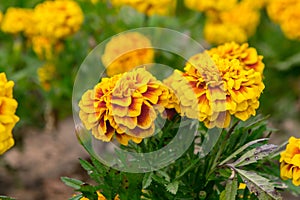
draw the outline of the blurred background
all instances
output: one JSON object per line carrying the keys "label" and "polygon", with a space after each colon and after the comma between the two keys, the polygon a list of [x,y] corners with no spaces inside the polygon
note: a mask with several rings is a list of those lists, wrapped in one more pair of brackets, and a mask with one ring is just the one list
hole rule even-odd
{"label": "blurred background", "polygon": [[[238,43],[248,42],[250,46],[255,48],[259,55],[263,55],[265,88],[260,100],[260,107],[258,112],[265,116],[269,116],[269,125],[275,129],[270,142],[281,144],[291,136],[300,137],[300,28],[299,15],[300,4],[281,0],[252,2],[247,0],[231,0],[227,2],[219,0],[204,1],[182,0],[162,0],[160,3],[149,1],[147,6],[139,4],[129,0],[119,1],[92,0],[56,1],[58,5],[52,5],[40,0],[11,0],[0,2],[0,21],[1,25],[0,34],[0,72],[5,72],[8,80],[14,80],[14,97],[18,103],[16,114],[20,119],[13,131],[15,146],[0,157],[0,195],[6,195],[21,199],[67,199],[72,196],[72,189],[65,186],[60,180],[60,176],[69,176],[83,180],[87,179],[78,162],[78,157],[87,158],[85,151],[77,142],[74,132],[74,123],[72,117],[72,91],[76,73],[84,59],[94,47],[106,39],[116,34],[129,29],[148,26],[169,28],[187,34],[206,48],[210,48],[222,43],[234,41]],[[169,55],[164,56],[157,56],[155,62],[160,63],[164,59],[171,63],[176,61]]]}

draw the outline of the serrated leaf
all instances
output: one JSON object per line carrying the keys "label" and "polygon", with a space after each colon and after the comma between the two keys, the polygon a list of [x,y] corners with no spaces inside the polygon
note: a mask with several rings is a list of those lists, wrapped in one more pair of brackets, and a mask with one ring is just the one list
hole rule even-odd
{"label": "serrated leaf", "polygon": [[282,200],[282,198],[280,194],[275,190],[277,183],[274,183],[270,182],[270,180],[263,177],[259,175],[254,172],[247,171],[235,168],[235,171],[240,175],[244,182],[247,186],[249,190],[257,196],[259,200],[269,200],[273,199],[278,200]]}
{"label": "serrated leaf", "polygon": [[79,157],[79,161],[83,169],[85,169],[87,171],[93,171],[94,169],[95,168],[91,165],[93,164],[91,164],[87,161],[80,158]]}
{"label": "serrated leaf", "polygon": [[13,198],[5,196],[0,196],[0,200],[15,200],[17,199]]}
{"label": "serrated leaf", "polygon": [[146,173],[143,178],[142,184],[142,188],[145,189],[150,186],[151,182],[152,182],[152,178],[153,172],[149,172],[151,173]]}
{"label": "serrated leaf", "polygon": [[80,189],[82,184],[84,184],[82,181],[75,179],[67,177],[61,177],[61,180],[67,185],[75,189]]}
{"label": "serrated leaf", "polygon": [[81,194],[77,195],[73,197],[68,199],[69,200],[80,200],[83,196],[84,195]]}
{"label": "serrated leaf", "polygon": [[233,163],[231,164],[234,166],[243,166],[248,165],[252,163],[254,163],[268,156],[274,152],[277,148],[277,145],[271,144],[266,144],[261,146],[250,150],[243,155],[237,160]]}
{"label": "serrated leaf", "polygon": [[176,195],[177,191],[178,191],[179,183],[178,181],[174,181],[174,182],[167,184],[166,187],[167,191],[175,195]]}
{"label": "serrated leaf", "polygon": [[229,200],[236,199],[237,191],[238,187],[238,183],[237,178],[232,179],[234,180],[228,180],[226,184],[225,190],[223,191],[222,192],[220,196],[220,200]]}
{"label": "serrated leaf", "polygon": [[159,171],[156,171],[156,173],[162,176],[163,178],[164,176],[164,179],[168,182],[170,182],[170,176],[165,172],[161,170],[157,170]]}
{"label": "serrated leaf", "polygon": [[267,138],[263,138],[261,139],[255,140],[248,143],[244,145],[237,150],[224,160],[219,164],[219,166],[223,165],[227,162],[232,159],[240,153],[242,152],[249,147],[255,144],[261,142],[266,141],[269,139]]}

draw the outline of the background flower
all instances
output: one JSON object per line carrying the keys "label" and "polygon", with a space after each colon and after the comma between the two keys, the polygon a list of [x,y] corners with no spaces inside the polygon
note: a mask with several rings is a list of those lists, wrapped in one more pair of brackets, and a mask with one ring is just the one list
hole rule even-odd
{"label": "background flower", "polygon": [[112,76],[116,74],[122,73],[130,70],[143,64],[152,63],[154,59],[154,52],[151,42],[148,38],[141,34],[137,32],[130,32],[128,33],[121,34],[112,38],[107,44],[105,48],[103,56],[101,57],[102,61],[106,68],[106,72],[108,76]]}
{"label": "background flower", "polygon": [[288,145],[286,147],[285,151],[283,151],[280,155],[280,160],[281,164],[280,169],[280,175],[283,180],[292,179],[293,184],[297,186],[300,186],[300,139],[298,139],[294,137],[290,137]]}
{"label": "background flower", "polygon": [[13,97],[13,90],[14,82],[12,81],[7,81],[5,73],[0,73],[0,155],[2,154],[9,149],[14,145],[14,140],[12,134],[12,130],[15,125],[19,120],[19,119],[15,114],[17,107],[18,103],[17,102]]}

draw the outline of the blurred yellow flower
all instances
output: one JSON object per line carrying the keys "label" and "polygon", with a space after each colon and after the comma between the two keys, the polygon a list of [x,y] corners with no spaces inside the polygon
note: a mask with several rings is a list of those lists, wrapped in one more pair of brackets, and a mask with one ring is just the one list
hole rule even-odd
{"label": "blurred yellow flower", "polygon": [[154,58],[154,51],[152,47],[151,41],[145,36],[137,32],[131,32],[127,33],[121,34],[112,38],[106,45],[102,59],[101,57],[103,63],[106,68],[106,72],[108,76],[113,76],[113,75],[129,71],[130,70],[141,65],[153,62]]}
{"label": "blurred yellow flower", "polygon": [[34,9],[34,17],[37,34],[49,38],[57,38],[55,39],[63,38],[72,34],[78,31],[81,26],[83,22],[83,17],[84,19],[83,13],[79,5],[75,1],[69,0],[56,0],[52,1],[46,1],[37,5]]}
{"label": "blurred yellow flower", "polygon": [[300,139],[298,139],[294,137],[290,137],[289,142],[287,146],[285,151],[281,152],[280,157],[280,164],[281,162],[280,171],[280,175],[283,180],[292,179],[293,184],[297,186],[300,186]]}
{"label": "blurred yellow flower", "polygon": [[239,59],[222,58],[219,54],[212,54],[211,56],[206,52],[195,55],[189,59],[185,67],[184,72],[175,71],[171,77],[169,77],[168,84],[174,91],[180,102],[180,114],[185,116],[203,121],[208,128],[217,127],[228,127],[230,123],[232,115],[244,121],[248,119],[252,115],[256,114],[256,110],[259,106],[259,102],[258,100],[264,88],[264,85],[262,81],[262,74],[250,68],[248,70]]}
{"label": "blurred yellow flower", "polygon": [[214,10],[219,11],[228,10],[235,6],[235,5],[237,2],[237,0],[230,0],[226,1],[222,0],[184,0],[184,5],[190,9],[195,10],[202,12],[205,11]]}
{"label": "blurred yellow flower", "polygon": [[[98,191],[97,192],[98,197],[97,200],[107,200],[105,196],[101,193]],[[119,195],[116,195],[114,199],[115,200],[120,200]],[[81,200],[88,200],[90,199],[86,197],[82,197],[82,198],[79,199]]]}
{"label": "blurred yellow flower", "polygon": [[287,38],[292,39],[300,40],[300,25],[299,21],[300,15],[299,11],[300,7],[300,2],[296,0],[285,0],[287,1],[281,0],[273,0],[275,1],[270,1],[267,7],[268,14],[269,16],[274,22],[279,24],[284,34]]}
{"label": "blurred yellow flower", "polygon": [[18,8],[13,7],[9,7],[6,11],[1,24],[1,30],[4,32],[14,34],[30,31],[31,28],[33,24],[32,21],[32,15],[33,11],[32,9]]}
{"label": "blurred yellow flower", "polygon": [[204,37],[209,43],[218,44],[222,44],[222,43],[234,41],[238,43],[242,43],[247,41],[249,37],[251,37],[256,31],[256,29],[260,21],[260,16],[259,7],[254,5],[250,5],[249,1],[241,1],[233,6],[231,9],[223,11],[212,11],[207,13],[207,19],[204,28]]}
{"label": "blurred yellow flower", "polygon": [[41,59],[51,60],[54,56],[55,55],[62,51],[63,47],[63,45],[60,41],[53,38],[49,38],[39,35],[34,35],[36,36],[32,36],[30,39],[32,46],[33,51],[37,54],[37,56]]}
{"label": "blurred yellow flower", "polygon": [[241,45],[234,42],[230,42],[232,43],[226,43],[222,45],[220,45],[207,51],[209,55],[217,54],[222,58],[227,58],[231,60],[234,59],[238,59],[244,67],[246,70],[253,69],[258,72],[263,73],[264,67],[265,66],[263,62],[262,63],[263,56],[258,54],[256,49],[252,47],[249,47],[248,43],[241,44]]}
{"label": "blurred yellow flower", "polygon": [[140,143],[143,138],[150,136],[154,133],[155,127],[154,121],[157,117],[156,111],[162,112],[164,107],[168,107],[168,101],[169,95],[168,88],[164,86],[161,82],[157,80],[148,72],[143,68],[139,68],[132,71],[117,75],[110,78],[102,78],[101,82],[96,85],[93,90],[89,90],[83,94],[82,98],[79,103],[80,110],[79,115],[82,122],[87,129],[92,131],[92,133],[96,138],[106,142],[108,142],[112,140],[115,133],[115,137],[122,145],[127,145],[129,140],[131,140],[136,143]]}
{"label": "blurred yellow flower", "polygon": [[235,24],[231,23],[216,23],[208,21],[205,23],[204,30],[204,37],[209,43],[214,44],[222,44],[226,42],[233,41],[240,43],[247,41],[247,35],[245,31],[240,27]]}
{"label": "blurred yellow flower", "polygon": [[111,0],[112,5],[117,6],[127,5],[132,7],[136,9],[138,11],[145,14],[150,16],[153,15],[160,15],[165,16],[173,14],[175,10],[176,6],[176,0],[159,0],[161,1],[153,0]]}
{"label": "blurred yellow flower", "polygon": [[51,88],[51,81],[55,78],[56,70],[55,66],[51,63],[46,63],[46,64],[39,68],[38,68],[37,72],[39,81],[41,85],[44,90],[49,91]]}
{"label": "blurred yellow flower", "polygon": [[18,103],[17,102],[13,97],[13,90],[14,82],[12,81],[8,81],[4,72],[0,73],[0,155],[7,151],[9,149],[14,145],[14,140],[12,134],[12,130],[15,125],[19,120],[19,119],[15,114],[17,107]]}
{"label": "blurred yellow flower", "polygon": [[0,25],[1,23],[3,18],[3,14],[0,10]]}

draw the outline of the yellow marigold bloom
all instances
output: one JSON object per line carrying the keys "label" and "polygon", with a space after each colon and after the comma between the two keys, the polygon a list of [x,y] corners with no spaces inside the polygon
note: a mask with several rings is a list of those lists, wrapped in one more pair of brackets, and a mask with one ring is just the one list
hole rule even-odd
{"label": "yellow marigold bloom", "polygon": [[148,72],[143,68],[139,68],[132,71],[117,75],[110,78],[102,78],[101,82],[96,85],[93,90],[89,90],[83,94],[81,101],[79,103],[80,110],[79,115],[82,122],[87,129],[92,131],[95,138],[107,142],[111,141],[114,135],[117,140],[123,145],[127,145],[129,140],[131,140],[136,143],[140,143],[143,138],[150,136],[154,133],[155,127],[154,122],[157,117],[156,111],[163,111],[162,107],[168,107],[166,99],[169,97],[168,87],[163,86],[161,82],[157,80]]}
{"label": "yellow marigold bloom", "polygon": [[222,45],[220,45],[207,51],[209,55],[217,54],[222,58],[227,58],[231,60],[234,59],[238,59],[245,68],[246,70],[253,69],[258,72],[262,73],[264,69],[264,63],[262,62],[263,56],[258,54],[256,49],[252,47],[249,47],[248,43],[241,44],[241,45],[234,42],[230,42],[232,43],[226,43]]}
{"label": "yellow marigold bloom", "polygon": [[51,60],[54,56],[55,55],[59,54],[62,51],[64,47],[62,43],[58,40],[52,38],[48,38],[40,35],[34,35],[36,36],[32,36],[30,39],[32,46],[33,51],[35,52],[40,59]]}
{"label": "yellow marigold bloom", "polygon": [[51,81],[55,78],[56,70],[55,66],[51,63],[46,63],[46,64],[39,68],[38,68],[37,72],[39,81],[44,90],[49,91],[51,88]]}
{"label": "yellow marigold bloom", "polygon": [[189,9],[196,10],[201,12],[210,10],[214,10],[219,11],[228,10],[235,6],[235,5],[237,2],[237,0],[230,0],[226,1],[222,0],[184,0],[184,2],[185,6],[189,8]]}
{"label": "yellow marigold bloom", "polygon": [[229,10],[217,12],[213,11],[207,13],[207,21],[204,28],[204,36],[207,41],[214,44],[222,44],[222,43],[234,41],[238,43],[242,43],[247,41],[249,37],[251,37],[256,31],[256,29],[260,21],[260,12],[256,6],[252,5],[246,1],[241,1]]}
{"label": "yellow marigold bloom", "polygon": [[14,145],[14,140],[12,134],[12,130],[15,125],[19,120],[19,119],[15,114],[17,107],[18,103],[17,102],[13,97],[13,90],[14,82],[12,81],[7,81],[7,79],[5,73],[0,73],[0,155],[2,154],[9,149]]}
{"label": "yellow marigold bloom", "polygon": [[242,43],[246,41],[247,41],[247,34],[245,30],[238,26],[232,23],[220,23],[206,22],[206,23],[204,27],[204,37],[209,43],[214,44],[222,44],[226,42],[232,41],[236,41],[238,43]]}
{"label": "yellow marigold bloom", "polygon": [[35,27],[36,25],[37,34],[50,38],[63,38],[72,34],[78,31],[80,27],[83,22],[83,13],[79,5],[75,1],[69,0],[56,0],[54,1],[46,1],[37,5],[34,9]]}
{"label": "yellow marigold bloom", "polygon": [[7,33],[16,34],[21,32],[25,32],[30,31],[30,30],[33,24],[32,21],[33,10],[31,9],[19,8],[11,7],[7,9],[2,21],[1,28],[2,31]]}
{"label": "yellow marigold bloom", "polygon": [[129,71],[130,70],[141,65],[153,62],[154,58],[154,50],[150,47],[152,47],[151,41],[143,35],[137,32],[131,32],[129,33],[121,34],[112,38],[107,44],[105,48],[104,53],[102,57],[102,62],[106,68],[106,72],[108,76],[113,76],[113,75]]}
{"label": "yellow marigold bloom", "polygon": [[[97,192],[98,197],[97,200],[107,200],[103,194],[98,191]],[[120,200],[119,195],[116,195],[114,199],[115,200]],[[86,197],[83,197],[79,200],[90,200]]]}
{"label": "yellow marigold bloom", "polygon": [[169,86],[175,91],[180,103],[180,113],[190,118],[194,118],[204,122],[204,123],[208,128],[217,127],[228,127],[230,123],[232,115],[244,121],[248,119],[252,115],[256,115],[256,110],[259,106],[259,102],[258,99],[264,87],[261,73],[252,69],[246,70],[241,62],[237,59],[221,58],[218,54],[213,54],[210,59],[206,53],[200,53],[190,58],[186,65],[184,74],[176,70],[171,77],[172,80]]}
{"label": "yellow marigold bloom", "polygon": [[170,15],[175,11],[176,5],[176,0],[159,0],[161,1],[153,0],[111,0],[112,5],[117,6],[127,5],[132,7],[136,9],[138,11],[145,14],[150,16],[153,15],[160,15],[165,16]]}
{"label": "yellow marigold bloom", "polygon": [[280,171],[280,175],[283,180],[292,179],[293,184],[297,186],[300,186],[300,139],[298,139],[294,137],[290,137],[288,145],[286,146],[286,150],[281,153],[280,156],[280,164],[281,162]]}
{"label": "yellow marigold bloom", "polygon": [[1,23],[3,18],[3,14],[0,10],[0,25]]}
{"label": "yellow marigold bloom", "polygon": [[269,16],[274,22],[279,24],[283,32],[287,38],[300,40],[300,27],[299,20],[298,20],[300,16],[299,12],[298,12],[300,8],[300,2],[295,0],[289,0],[285,1],[279,0],[273,0],[275,1],[270,1],[270,2],[267,8]]}

